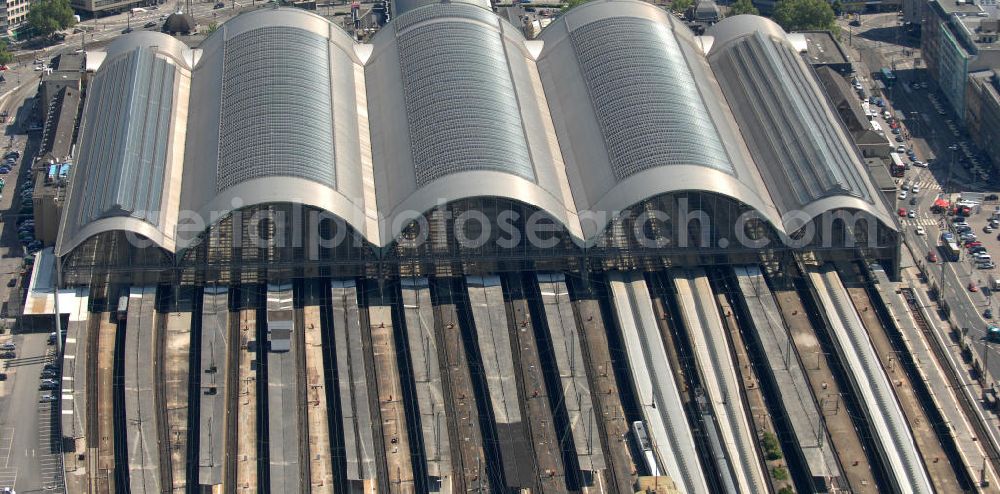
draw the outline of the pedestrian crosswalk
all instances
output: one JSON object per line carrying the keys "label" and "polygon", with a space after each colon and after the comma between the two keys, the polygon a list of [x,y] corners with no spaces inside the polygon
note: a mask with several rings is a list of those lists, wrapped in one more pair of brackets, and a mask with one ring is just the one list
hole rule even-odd
{"label": "pedestrian crosswalk", "polygon": [[941,188],[937,181],[932,178],[925,179],[921,179],[913,181],[909,181],[911,188],[914,184],[918,186],[920,190],[941,190]]}
{"label": "pedestrian crosswalk", "polygon": [[901,218],[900,223],[905,226],[918,226],[918,225],[927,227],[934,226],[938,225],[939,220],[934,218]]}

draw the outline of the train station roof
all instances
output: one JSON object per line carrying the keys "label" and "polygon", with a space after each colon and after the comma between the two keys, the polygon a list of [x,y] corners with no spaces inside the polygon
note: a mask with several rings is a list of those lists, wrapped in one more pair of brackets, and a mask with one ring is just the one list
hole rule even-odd
{"label": "train station roof", "polygon": [[770,21],[748,15],[725,19],[700,39],[674,17],[652,5],[634,0],[596,0],[572,9],[547,27],[537,40],[525,40],[519,29],[480,5],[466,2],[422,3],[401,13],[368,43],[357,43],[344,30],[317,15],[297,9],[267,9],[241,14],[220,26],[195,50],[162,33],[136,32],[117,39],[87,67],[98,67],[86,100],[75,172],[56,252],[63,256],[97,233],[117,230],[138,233],[170,253],[184,249],[181,210],[213,222],[221,212],[267,203],[300,203],[333,213],[376,247],[390,245],[407,224],[399,218],[424,213],[449,202],[476,197],[500,197],[547,212],[582,242],[600,235],[606,224],[581,222],[582,214],[624,209],[658,195],[684,191],[703,191],[727,196],[758,211],[779,232],[792,232],[781,217],[797,209],[813,216],[839,208],[864,210],[894,229],[893,220],[830,103],[785,33]]}

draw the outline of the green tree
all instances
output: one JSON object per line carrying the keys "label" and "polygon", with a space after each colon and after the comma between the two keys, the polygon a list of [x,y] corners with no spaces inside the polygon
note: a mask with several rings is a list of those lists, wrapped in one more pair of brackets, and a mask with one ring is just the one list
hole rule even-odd
{"label": "green tree", "polygon": [[71,27],[75,24],[74,14],[68,0],[41,0],[31,5],[28,17],[28,23],[37,35],[46,36],[53,34],[57,31]]}
{"label": "green tree", "polygon": [[794,489],[787,485],[778,490],[778,494],[794,494]]}
{"label": "green tree", "polygon": [[759,15],[759,11],[753,4],[751,0],[737,0],[730,6],[729,15],[731,16],[747,14],[752,15]]}
{"label": "green tree", "polygon": [[4,41],[0,39],[0,64],[6,65],[14,61],[13,53],[9,49],[9,45]]}
{"label": "green tree", "polygon": [[693,4],[693,0],[673,0],[671,3],[671,10],[675,12],[681,13],[685,13]]}
{"label": "green tree", "polygon": [[808,30],[834,30],[835,15],[829,3],[825,0],[780,0],[774,10],[773,19],[788,32]]}
{"label": "green tree", "polygon": [[762,446],[767,460],[775,460],[783,458],[779,442],[775,435],[769,432],[764,432],[762,439]]}
{"label": "green tree", "polygon": [[787,480],[789,477],[788,470],[783,466],[775,466],[771,471],[772,475],[775,480],[782,481]]}

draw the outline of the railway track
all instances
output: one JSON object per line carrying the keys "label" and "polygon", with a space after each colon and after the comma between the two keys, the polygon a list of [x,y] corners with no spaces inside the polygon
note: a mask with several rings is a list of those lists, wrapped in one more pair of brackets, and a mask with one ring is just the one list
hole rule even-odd
{"label": "railway track", "polygon": [[911,310],[912,317],[919,331],[923,334],[934,357],[938,361],[949,386],[954,390],[963,414],[969,418],[968,422],[972,427],[981,447],[986,451],[989,461],[993,463],[994,469],[1000,468],[1000,447],[997,443],[995,437],[983,422],[985,418],[981,414],[976,403],[964,384],[960,380],[955,366],[950,364],[948,350],[944,348],[925,317],[913,288],[900,288],[901,294]]}

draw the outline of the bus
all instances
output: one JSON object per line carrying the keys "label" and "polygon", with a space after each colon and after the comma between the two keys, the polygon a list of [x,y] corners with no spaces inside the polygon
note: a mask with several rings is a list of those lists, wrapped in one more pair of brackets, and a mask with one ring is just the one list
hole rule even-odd
{"label": "bus", "polygon": [[896,81],[896,77],[894,73],[888,68],[885,67],[881,69],[881,77],[886,87],[892,87]]}
{"label": "bus", "polygon": [[955,241],[949,241],[944,246],[947,253],[950,261],[955,262],[959,261],[960,248]]}
{"label": "bus", "polygon": [[899,154],[894,152],[890,153],[892,161],[890,168],[890,172],[891,176],[896,177],[903,177],[905,174],[906,167]]}

